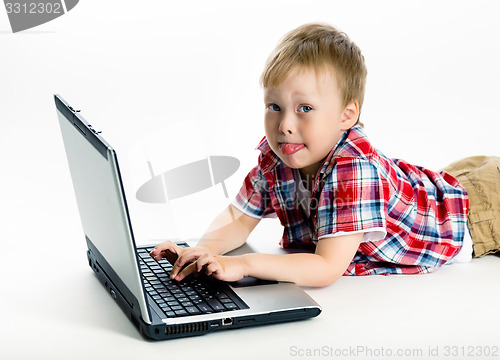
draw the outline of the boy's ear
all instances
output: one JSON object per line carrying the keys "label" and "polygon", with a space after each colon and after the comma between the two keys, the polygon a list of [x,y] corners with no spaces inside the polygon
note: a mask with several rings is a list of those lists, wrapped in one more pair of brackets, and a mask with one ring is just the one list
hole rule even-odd
{"label": "boy's ear", "polygon": [[359,117],[359,107],[358,102],[359,101],[355,100],[350,103],[347,106],[344,110],[344,111],[342,115],[342,124],[343,126],[342,130],[347,130],[351,128],[351,127],[355,125]]}

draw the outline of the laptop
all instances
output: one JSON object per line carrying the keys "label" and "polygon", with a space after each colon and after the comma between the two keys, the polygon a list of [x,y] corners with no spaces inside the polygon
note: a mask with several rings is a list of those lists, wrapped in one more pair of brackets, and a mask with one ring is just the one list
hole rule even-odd
{"label": "laptop", "polygon": [[[232,283],[221,282],[206,276],[191,276],[178,283],[168,276],[172,266],[165,258],[158,262],[148,255],[154,246],[138,246],[135,241],[116,152],[86,120],[59,95],[54,95],[55,103],[87,247],[88,263],[101,283],[131,321],[146,338],[159,340],[206,334],[215,331],[310,318],[320,314],[322,308],[299,287],[293,283],[269,281],[248,278]],[[235,251],[240,253],[251,249],[240,248]],[[180,241],[179,246],[189,246]]]}

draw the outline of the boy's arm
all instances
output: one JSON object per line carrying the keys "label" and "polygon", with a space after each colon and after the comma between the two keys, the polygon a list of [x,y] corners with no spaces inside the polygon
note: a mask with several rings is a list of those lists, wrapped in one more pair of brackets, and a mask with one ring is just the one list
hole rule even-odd
{"label": "boy's arm", "polygon": [[246,254],[241,257],[245,271],[245,276],[251,276],[263,279],[293,282],[301,286],[315,286],[320,287],[330,285],[341,277],[351,262],[358,248],[363,236],[362,232],[357,234],[325,238],[319,240],[314,254],[306,253],[302,253],[283,255],[251,254]]}
{"label": "boy's arm", "polygon": [[229,205],[222,213],[217,216],[202,237],[196,246],[209,249],[212,254],[224,254],[239,247],[245,243],[250,234],[260,221],[260,219],[251,217],[242,212],[232,205]]}
{"label": "boy's arm", "polygon": [[[363,237],[363,233],[357,234],[326,238],[319,240],[314,254],[303,253],[282,255],[259,254],[255,253],[238,256],[214,256],[206,254],[198,258],[195,264],[197,272],[205,270],[207,274],[224,281],[236,281],[248,275],[262,279],[294,282],[301,286],[325,286],[334,282],[343,275],[355,254]],[[185,277],[183,271],[179,274],[173,271],[171,275],[180,281]]]}

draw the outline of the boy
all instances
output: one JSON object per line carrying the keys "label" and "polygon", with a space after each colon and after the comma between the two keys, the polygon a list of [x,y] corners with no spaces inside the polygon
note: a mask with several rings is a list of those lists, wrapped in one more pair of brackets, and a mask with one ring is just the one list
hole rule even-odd
{"label": "boy", "polygon": [[[202,272],[224,281],[233,281],[249,276],[270,280],[289,281],[305,286],[327,286],[343,275],[411,273],[427,273],[447,263],[470,260],[472,249],[469,227],[475,241],[474,248],[476,256],[499,250],[499,224],[493,220],[500,210],[500,200],[490,198],[500,181],[499,158],[472,158],[446,169],[458,178],[468,180],[462,183],[445,172],[438,173],[397,160],[389,159],[372,147],[365,135],[359,120],[364,94],[366,70],[361,51],[345,34],[328,25],[310,24],[302,26],[286,35],[267,62],[261,81],[264,89],[265,111],[265,137],[257,147],[261,152],[257,166],[248,174],[240,191],[231,205],[216,218],[196,247],[182,249],[170,241],[159,245],[150,253],[156,260],[165,257],[175,263],[171,276],[179,281],[193,272]],[[276,215],[284,227],[281,246],[307,248],[315,251],[283,255],[253,254],[232,257],[221,255],[243,244],[261,218]],[[486,175],[492,177],[480,185],[486,187],[482,199],[471,193],[471,211],[467,225],[469,201],[466,189],[474,189]],[[488,170],[481,172],[473,182],[468,181],[470,173],[477,173],[478,161],[488,165]]]}

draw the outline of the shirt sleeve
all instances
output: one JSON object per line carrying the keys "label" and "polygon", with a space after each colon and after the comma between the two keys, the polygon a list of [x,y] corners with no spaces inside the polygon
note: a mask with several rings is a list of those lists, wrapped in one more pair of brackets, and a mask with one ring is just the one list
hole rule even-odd
{"label": "shirt sleeve", "polygon": [[269,183],[261,171],[257,164],[247,175],[239,192],[236,196],[232,203],[238,209],[248,215],[255,218],[274,217],[276,216],[270,200],[269,191]]}
{"label": "shirt sleeve", "polygon": [[385,215],[387,211],[387,202],[385,198],[387,193],[384,189],[384,183],[376,167],[367,160],[354,158],[350,159],[339,159],[333,170],[327,179],[319,200],[317,228],[318,239],[335,236],[346,235],[352,233],[366,233],[362,242],[382,240],[386,235],[386,224]]}

